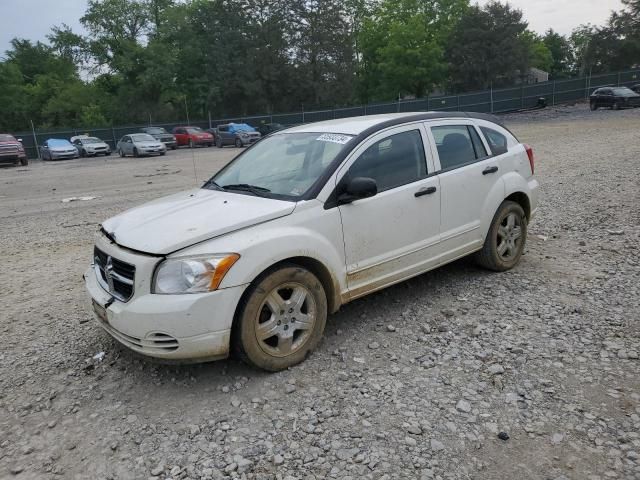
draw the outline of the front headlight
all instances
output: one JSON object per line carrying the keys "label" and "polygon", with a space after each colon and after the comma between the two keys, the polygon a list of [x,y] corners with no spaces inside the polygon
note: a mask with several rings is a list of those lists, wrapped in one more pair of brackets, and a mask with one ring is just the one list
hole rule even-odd
{"label": "front headlight", "polygon": [[160,294],[175,294],[202,293],[216,290],[229,270],[241,255],[234,254],[224,254],[168,259],[161,263],[156,272],[153,287],[153,293]]}

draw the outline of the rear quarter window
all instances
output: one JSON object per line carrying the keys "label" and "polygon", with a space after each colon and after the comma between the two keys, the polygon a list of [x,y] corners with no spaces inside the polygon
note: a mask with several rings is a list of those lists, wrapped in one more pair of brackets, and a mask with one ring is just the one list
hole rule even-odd
{"label": "rear quarter window", "polygon": [[485,137],[489,145],[493,155],[500,155],[506,153],[508,150],[508,141],[506,136],[499,132],[493,129],[486,127],[481,127],[481,130]]}

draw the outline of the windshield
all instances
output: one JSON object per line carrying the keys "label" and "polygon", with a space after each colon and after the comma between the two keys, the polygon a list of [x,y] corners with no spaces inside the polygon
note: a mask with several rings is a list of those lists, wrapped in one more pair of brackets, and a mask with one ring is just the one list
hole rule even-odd
{"label": "windshield", "polygon": [[190,127],[186,129],[188,132],[189,133],[201,133],[203,132],[201,128],[197,127]]}
{"label": "windshield", "polygon": [[16,141],[14,137],[10,135],[6,134],[0,134],[0,141],[4,142],[11,141]]}
{"label": "windshield", "polygon": [[168,133],[164,128],[158,127],[152,127],[148,128],[145,128],[144,131],[149,134],[164,134]]}
{"label": "windshield", "polygon": [[155,140],[151,135],[147,134],[132,134],[131,137],[133,141],[142,142],[148,141],[151,142],[156,142],[156,138]]}
{"label": "windshield", "polygon": [[[288,199],[298,199],[312,186],[341,151],[353,136],[340,134],[304,133],[288,133],[267,137],[239,156],[211,179],[204,187],[216,188],[212,181],[219,187],[233,190],[235,185],[253,186],[265,192],[265,196],[282,196]],[[256,194],[256,188],[251,193]]]}
{"label": "windshield", "polygon": [[82,139],[82,143],[84,144],[88,144],[103,143],[103,141],[95,137],[87,137]]}
{"label": "windshield", "polygon": [[70,147],[72,146],[70,142],[66,140],[62,139],[49,139],[47,142],[49,147]]}
{"label": "windshield", "polygon": [[636,93],[630,89],[625,87],[626,88],[617,88],[613,89],[613,91],[614,95],[621,96],[635,96],[638,94]]}

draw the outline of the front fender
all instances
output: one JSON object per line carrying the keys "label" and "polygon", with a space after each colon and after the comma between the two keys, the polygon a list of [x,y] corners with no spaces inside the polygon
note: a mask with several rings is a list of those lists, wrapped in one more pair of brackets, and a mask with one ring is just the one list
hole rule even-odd
{"label": "front fender", "polygon": [[249,284],[263,272],[279,262],[295,257],[305,257],[321,263],[331,276],[335,294],[341,296],[346,290],[346,277],[341,223],[337,209],[325,210],[320,206],[312,212],[295,210],[291,215],[231,233],[199,244],[178,252],[179,256],[220,253],[238,253],[241,257],[229,271],[221,283],[220,288],[227,288]]}

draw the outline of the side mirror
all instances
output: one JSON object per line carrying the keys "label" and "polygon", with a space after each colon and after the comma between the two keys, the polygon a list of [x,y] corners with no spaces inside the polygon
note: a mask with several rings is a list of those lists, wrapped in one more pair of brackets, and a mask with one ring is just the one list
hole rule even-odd
{"label": "side mirror", "polygon": [[377,184],[374,179],[367,177],[355,177],[344,184],[340,194],[338,196],[338,204],[341,205],[351,203],[356,200],[372,197],[377,194]]}

